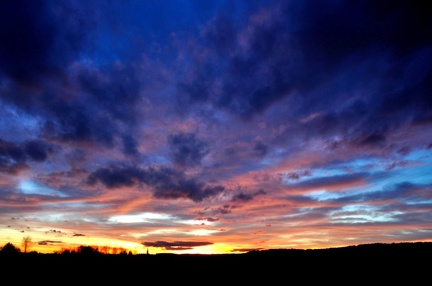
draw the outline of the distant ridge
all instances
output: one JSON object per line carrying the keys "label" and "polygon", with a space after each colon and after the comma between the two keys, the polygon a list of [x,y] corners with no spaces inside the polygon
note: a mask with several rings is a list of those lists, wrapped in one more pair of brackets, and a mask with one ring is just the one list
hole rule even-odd
{"label": "distant ridge", "polygon": [[298,252],[303,253],[360,253],[375,253],[386,252],[384,253],[393,252],[403,252],[401,253],[409,252],[413,252],[417,253],[424,252],[432,252],[432,242],[402,242],[400,243],[376,243],[353,245],[341,247],[337,247],[314,249],[283,249],[285,248],[251,251],[244,253],[249,255],[258,254],[282,254]]}

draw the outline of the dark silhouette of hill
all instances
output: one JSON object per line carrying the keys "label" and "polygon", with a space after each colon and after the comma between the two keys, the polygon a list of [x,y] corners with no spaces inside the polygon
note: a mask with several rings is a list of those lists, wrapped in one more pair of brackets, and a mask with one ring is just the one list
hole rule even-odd
{"label": "dark silhouette of hill", "polygon": [[124,276],[125,281],[120,285],[127,285],[126,280],[135,276],[155,276],[164,281],[182,281],[186,282],[197,281],[203,276],[215,282],[234,279],[242,284],[250,282],[256,284],[260,281],[265,281],[266,285],[272,285],[281,280],[302,279],[303,283],[320,281],[333,282],[353,281],[389,283],[393,282],[415,284],[426,279],[430,279],[432,255],[432,242],[414,242],[416,243],[367,244],[337,248],[317,249],[274,249],[250,252],[241,254],[224,254],[202,255],[180,254],[139,254],[135,255],[127,254],[103,254],[88,250],[78,253],[50,254],[11,252],[5,253],[0,250],[0,260],[4,273],[21,269],[31,270],[34,274],[41,273],[50,273],[64,277],[85,277],[93,279],[101,279],[110,282],[118,275]]}
{"label": "dark silhouette of hill", "polygon": [[0,254],[7,255],[14,255],[20,253],[20,249],[15,246],[11,243],[6,243],[0,250]]}
{"label": "dark silhouette of hill", "polygon": [[335,248],[313,249],[275,249],[251,251],[239,254],[184,254],[162,253],[150,255],[148,254],[138,254],[134,255],[125,253],[119,254],[104,254],[97,251],[88,246],[83,246],[79,247],[80,251],[75,253],[69,252],[50,254],[45,254],[34,252],[26,253],[22,253],[19,248],[10,243],[5,244],[0,250],[0,260],[9,259],[21,260],[30,259],[45,259],[46,261],[58,259],[85,259],[96,258],[99,260],[111,260],[117,259],[122,261],[153,260],[157,261],[162,260],[184,260],[191,261],[208,260],[212,259],[223,260],[252,260],[285,259],[296,259],[303,260],[339,258],[369,258],[390,260],[390,259],[422,257],[432,258],[432,242],[407,242],[405,243],[393,243],[389,244],[383,243],[364,244]]}

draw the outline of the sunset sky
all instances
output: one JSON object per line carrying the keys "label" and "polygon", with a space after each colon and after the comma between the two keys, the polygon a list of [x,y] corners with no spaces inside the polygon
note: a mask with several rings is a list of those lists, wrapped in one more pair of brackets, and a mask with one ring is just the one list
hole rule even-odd
{"label": "sunset sky", "polygon": [[197,0],[27,1],[1,1],[0,8],[0,247],[9,242],[21,248],[22,237],[31,237],[33,252],[50,253],[83,245],[127,250],[136,253],[231,253],[280,248],[312,249],[375,243],[432,241],[432,18],[426,1],[325,1]]}

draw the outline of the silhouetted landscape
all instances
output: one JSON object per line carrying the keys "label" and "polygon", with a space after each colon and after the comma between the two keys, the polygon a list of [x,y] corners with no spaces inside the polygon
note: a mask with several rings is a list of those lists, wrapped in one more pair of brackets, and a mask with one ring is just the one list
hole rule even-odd
{"label": "silhouetted landscape", "polygon": [[13,284],[73,284],[90,286],[152,284],[191,286],[192,282],[221,286],[284,285],[371,284],[429,286],[432,252],[432,20],[431,1],[314,0],[12,0],[0,2],[0,260],[1,286]]}
{"label": "silhouetted landscape", "polygon": [[274,249],[236,254],[193,255],[185,254],[104,254],[92,251],[90,247],[83,246],[80,253],[47,254],[14,252],[0,251],[0,260],[3,275],[11,276],[20,283],[42,283],[51,285],[63,283],[72,284],[117,284],[122,285],[160,283],[164,285],[169,283],[195,285],[201,284],[233,285],[260,284],[264,285],[333,284],[390,284],[423,285],[430,277],[430,263],[432,256],[432,242],[415,242],[417,243],[367,244],[337,248],[317,249]]}
{"label": "silhouetted landscape", "polygon": [[281,274],[279,270],[284,269],[291,272],[302,269],[327,269],[332,268],[336,271],[360,272],[365,271],[369,274],[375,272],[382,273],[383,269],[390,269],[394,272],[399,269],[405,271],[397,275],[408,274],[408,269],[416,269],[417,274],[422,274],[421,269],[428,269],[432,256],[432,242],[417,242],[413,243],[396,243],[386,244],[380,243],[356,245],[338,248],[316,249],[275,249],[255,251],[239,254],[212,254],[206,255],[184,254],[133,254],[129,253],[111,254],[103,254],[93,250],[88,246],[81,246],[79,252],[70,252],[43,254],[35,252],[23,253],[18,250],[14,251],[11,244],[4,245],[0,252],[0,260],[3,265],[19,268],[26,265],[59,271],[72,268],[65,268],[72,266],[84,268],[97,265],[105,270],[132,267],[141,267],[147,271],[168,268],[172,271],[184,267],[200,271],[217,266],[228,272],[235,272],[238,267],[245,267],[259,275],[265,273]]}

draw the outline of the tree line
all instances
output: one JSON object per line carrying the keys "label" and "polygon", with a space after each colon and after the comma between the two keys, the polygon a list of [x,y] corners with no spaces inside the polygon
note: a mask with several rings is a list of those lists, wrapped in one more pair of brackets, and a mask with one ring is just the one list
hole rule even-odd
{"label": "tree line", "polygon": [[[56,254],[62,254],[66,255],[71,254],[95,255],[104,254],[110,254],[129,255],[133,255],[132,251],[123,248],[117,247],[113,247],[103,246],[99,247],[95,246],[82,245],[75,248],[63,248],[59,251],[53,253]],[[21,244],[22,249],[12,243],[8,242],[4,246],[0,248],[0,254],[5,254],[12,255],[10,254],[30,253],[35,254],[39,253],[35,251],[30,251],[33,244],[32,240],[30,236],[23,237]]]}

